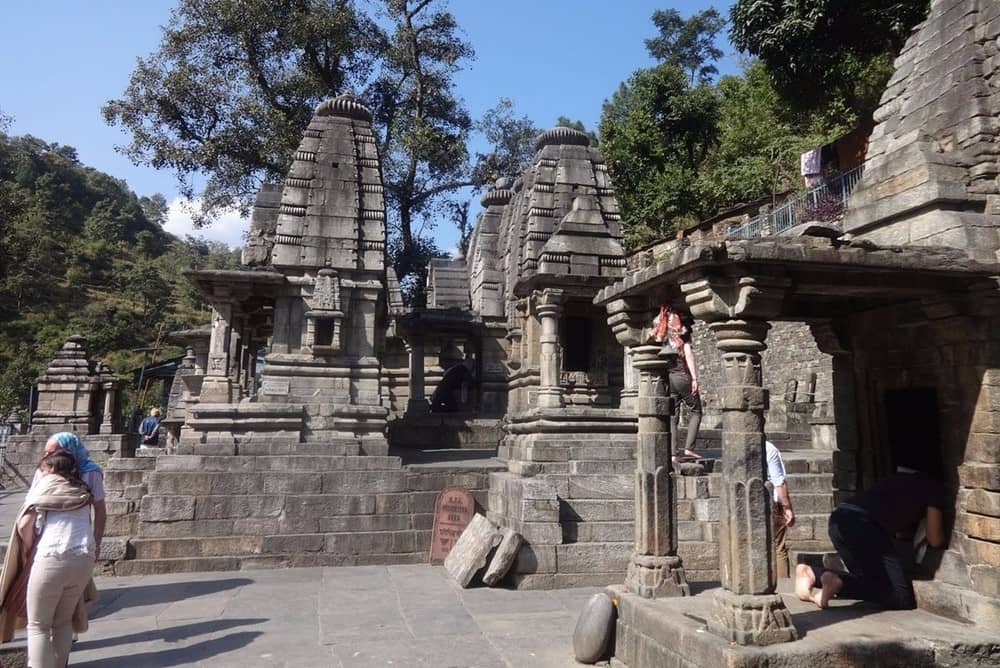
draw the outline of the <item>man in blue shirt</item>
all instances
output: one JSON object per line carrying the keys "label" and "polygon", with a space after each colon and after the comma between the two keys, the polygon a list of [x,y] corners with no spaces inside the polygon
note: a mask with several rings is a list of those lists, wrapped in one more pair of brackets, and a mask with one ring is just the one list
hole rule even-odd
{"label": "man in blue shirt", "polygon": [[145,449],[158,446],[159,427],[160,419],[160,412],[158,408],[154,407],[150,409],[150,415],[143,419],[139,427],[139,432],[142,438],[140,449]]}
{"label": "man in blue shirt", "polygon": [[784,466],[779,450],[769,441],[765,442],[768,481],[773,485],[773,509],[772,513],[774,538],[776,557],[776,576],[780,578],[789,577],[789,560],[786,542],[786,530],[794,525],[795,517],[789,495]]}

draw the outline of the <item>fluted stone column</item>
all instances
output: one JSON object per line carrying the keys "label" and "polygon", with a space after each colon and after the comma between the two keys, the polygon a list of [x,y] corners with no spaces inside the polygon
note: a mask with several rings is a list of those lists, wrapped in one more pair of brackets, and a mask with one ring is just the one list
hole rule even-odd
{"label": "fluted stone column", "polygon": [[675,496],[673,485],[670,442],[670,418],[672,408],[667,377],[670,362],[659,357],[660,345],[642,345],[631,349],[634,368],[639,372],[638,395],[636,406],[638,418],[638,442],[636,456],[635,502],[635,551],[630,562],[625,583],[628,590],[646,598],[690,595],[681,559],[676,553],[677,536]]}
{"label": "fluted stone column", "polygon": [[563,395],[559,383],[560,368],[559,329],[560,318],[563,311],[564,290],[546,289],[536,293],[536,311],[541,322],[540,347],[540,386],[538,392],[538,407],[563,407]]}
{"label": "fluted stone column", "polygon": [[772,566],[775,558],[771,519],[772,497],[766,474],[764,418],[768,400],[767,392],[762,386],[761,359],[770,318],[779,315],[787,281],[779,279],[738,276],[708,278],[682,284],[681,288],[694,316],[709,322],[722,355],[723,386],[718,389],[723,414],[721,507],[719,533],[721,590],[717,592],[708,626],[711,631],[733,642],[744,645],[765,645],[794,640],[799,637],[781,597],[775,593],[776,580]]}
{"label": "fluted stone column", "polygon": [[422,336],[411,336],[408,341],[409,357],[409,397],[406,410],[406,415],[422,415],[429,412],[429,407],[425,396],[424,341]]}
{"label": "fluted stone column", "polygon": [[631,349],[626,347],[623,353],[623,385],[620,395],[620,399],[619,408],[623,410],[635,410],[638,391],[639,375],[634,366],[633,361],[633,354]]}

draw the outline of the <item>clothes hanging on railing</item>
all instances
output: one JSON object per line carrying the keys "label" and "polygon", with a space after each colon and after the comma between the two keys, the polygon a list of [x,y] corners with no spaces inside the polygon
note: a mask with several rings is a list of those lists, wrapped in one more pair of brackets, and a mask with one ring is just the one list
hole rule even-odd
{"label": "clothes hanging on railing", "polygon": [[815,148],[801,154],[800,161],[800,169],[802,176],[806,177],[817,176],[822,173],[822,152],[821,148]]}

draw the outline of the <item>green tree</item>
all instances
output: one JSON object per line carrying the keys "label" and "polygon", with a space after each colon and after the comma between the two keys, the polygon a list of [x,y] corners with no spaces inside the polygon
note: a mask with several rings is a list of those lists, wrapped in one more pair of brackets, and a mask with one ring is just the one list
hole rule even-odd
{"label": "green tree", "polygon": [[893,70],[893,61],[915,25],[925,18],[929,5],[929,0],[870,0],[863,2],[848,0],[802,0],[795,2],[780,0],[737,0],[731,9],[730,37],[736,47],[760,58],[789,106],[810,111],[825,111],[829,121],[853,125],[860,118],[870,117]]}
{"label": "green tree", "polygon": [[727,76],[720,79],[717,88],[719,94],[718,143],[708,156],[700,176],[706,198],[720,208],[755,200],[765,196],[775,196],[801,185],[799,157],[804,150],[822,145],[839,134],[841,127],[825,127],[821,119],[789,108],[773,85],[763,64],[758,61],[750,61],[741,76]]}
{"label": "green tree", "polygon": [[651,56],[664,63],[676,66],[688,74],[690,83],[708,83],[719,73],[714,64],[724,54],[716,45],[716,38],[725,26],[726,21],[714,7],[710,7],[684,20],[676,9],[655,10],[652,19],[659,32],[656,37],[644,40],[646,47]]}
{"label": "green tree", "polygon": [[161,322],[167,330],[201,324],[208,318],[201,302],[188,300],[191,287],[181,272],[200,263],[231,269],[236,264],[229,248],[196,247],[168,237],[157,222],[148,219],[138,197],[126,187],[124,182],[80,163],[73,147],[49,143],[33,137],[12,137],[0,132],[0,419],[14,409],[24,410],[30,385],[69,334],[78,333],[88,338],[90,355],[107,360],[119,374],[127,374],[140,360],[130,349],[151,345]]}
{"label": "green tree", "polygon": [[184,197],[201,200],[203,214],[210,215],[237,202],[246,213],[261,182],[281,179],[316,104],[323,98],[364,85],[378,44],[384,42],[383,30],[357,11],[351,0],[181,0],[164,28],[160,47],[149,57],[139,59],[122,98],[109,101],[102,111],[107,122],[125,128],[131,135],[131,142],[120,149],[135,162],[175,171]]}
{"label": "green tree", "polygon": [[600,125],[601,146],[621,204],[626,239],[633,246],[669,232],[680,225],[697,220],[713,210],[713,203],[704,199],[699,180],[699,170],[717,141],[719,100],[714,88],[706,84],[691,86],[686,74],[675,65],[663,64],[653,68],[638,71],[604,104]]}
{"label": "green tree", "polygon": [[[180,0],[153,55],[140,60],[122,97],[108,102],[103,111],[106,121],[129,131],[132,141],[122,149],[135,162],[174,170],[180,182],[182,194],[201,203],[200,221],[236,203],[246,214],[261,183],[282,179],[315,106],[325,98],[353,90],[372,109],[382,160],[391,235],[399,237],[392,260],[400,277],[421,268],[428,258],[424,236],[451,197],[467,186],[480,187],[502,168],[519,142],[502,134],[491,151],[471,161],[466,144],[475,126],[462,100],[454,93],[454,75],[474,56],[471,46],[461,38],[453,15],[443,9],[443,0],[381,0],[375,21],[352,0]],[[511,108],[500,107],[498,112],[484,121],[488,136],[503,123],[519,133]]]}
{"label": "green tree", "polygon": [[517,117],[513,101],[508,98],[501,98],[497,105],[486,112],[480,120],[475,123],[475,130],[482,134],[491,149],[489,153],[477,153],[472,179],[477,186],[485,186],[502,177],[513,179],[520,175],[533,156],[534,152],[534,140],[540,131],[527,116]]}

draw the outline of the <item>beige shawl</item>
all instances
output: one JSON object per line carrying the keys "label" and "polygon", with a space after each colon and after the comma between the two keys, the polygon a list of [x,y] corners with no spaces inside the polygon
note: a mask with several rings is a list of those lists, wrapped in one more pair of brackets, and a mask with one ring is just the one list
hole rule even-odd
{"label": "beige shawl", "polygon": [[[17,530],[17,525],[25,513],[33,509],[40,513],[75,510],[92,503],[92,496],[86,488],[75,485],[58,475],[44,475],[29,491],[25,503],[19,513],[13,527],[7,549],[0,578],[0,602],[6,602],[8,592],[23,568],[30,568],[30,564],[24,559],[22,542]],[[73,629],[78,633],[86,631],[88,627],[86,604],[97,599],[97,591],[91,578],[73,615]],[[26,620],[16,616],[4,605],[0,610],[0,642],[10,642],[13,638],[15,629],[24,627]]]}

